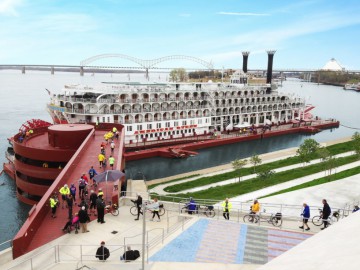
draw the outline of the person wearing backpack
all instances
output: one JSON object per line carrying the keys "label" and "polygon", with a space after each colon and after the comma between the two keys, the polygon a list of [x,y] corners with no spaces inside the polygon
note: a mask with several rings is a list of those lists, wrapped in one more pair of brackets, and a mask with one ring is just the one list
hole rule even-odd
{"label": "person wearing backpack", "polygon": [[131,247],[129,246],[127,246],[127,250],[120,258],[120,260],[124,260],[125,262],[130,261],[136,260],[136,259],[140,257],[140,252],[137,250],[131,250]]}

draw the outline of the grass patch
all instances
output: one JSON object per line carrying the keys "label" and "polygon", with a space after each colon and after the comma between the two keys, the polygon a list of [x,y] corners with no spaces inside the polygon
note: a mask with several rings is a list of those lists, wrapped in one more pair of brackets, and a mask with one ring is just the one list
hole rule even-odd
{"label": "grass patch", "polygon": [[286,189],[275,192],[265,196],[261,197],[262,198],[268,197],[281,194],[286,193],[293,191],[302,189],[327,183],[343,179],[360,173],[360,167],[354,167],[356,168],[349,169],[332,175],[316,179],[312,181],[305,183]]}
{"label": "grass patch", "polygon": [[[182,194],[177,194],[177,196],[182,197],[192,197],[196,198],[201,199],[211,198],[215,200],[222,200],[227,197],[234,197],[251,192],[271,186],[275,185],[320,172],[324,170],[324,165],[321,163],[295,169],[288,171],[281,172],[274,174],[270,179],[264,180],[256,178],[238,183],[228,184],[230,185],[218,186],[201,191]],[[339,166],[357,161],[358,159],[357,155],[352,155],[352,156],[337,158],[337,166]]]}
{"label": "grass patch", "polygon": [[[234,178],[238,178],[241,174],[241,177],[253,174],[254,172],[253,167],[242,168],[242,169],[229,172],[217,175],[204,177],[195,180],[177,184],[165,187],[164,191],[171,193],[180,192],[189,189],[203,186],[223,181]],[[257,166],[257,172],[260,171],[273,170],[279,168],[301,163],[302,163],[301,159],[297,156],[284,159],[260,165]],[[326,147],[331,154],[331,155],[335,155],[346,152],[353,151],[353,141],[341,143]],[[311,159],[313,160],[320,158],[314,154]],[[180,179],[169,181],[170,182],[174,182]]]}

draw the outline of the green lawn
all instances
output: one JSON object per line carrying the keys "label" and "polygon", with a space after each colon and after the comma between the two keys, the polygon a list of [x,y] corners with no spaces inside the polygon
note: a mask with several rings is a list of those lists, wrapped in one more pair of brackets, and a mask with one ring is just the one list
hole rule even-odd
{"label": "green lawn", "polygon": [[[189,189],[215,183],[234,178],[239,177],[239,175],[244,176],[249,175],[254,173],[254,168],[250,167],[217,175],[205,177],[200,178],[195,180],[169,186],[164,189],[164,191],[172,193],[173,192],[180,192]],[[297,156],[288,158],[257,166],[256,171],[267,170],[271,170],[295,164],[301,163],[301,159]],[[348,152],[353,150],[353,143],[354,142],[350,141],[326,147],[332,155],[336,155],[341,153]],[[316,159],[320,158],[316,155],[313,155],[312,159]],[[175,179],[170,182],[175,182],[181,179]]]}
{"label": "green lawn", "polygon": [[[324,166],[322,163],[302,167],[288,171],[281,172],[274,174],[271,178],[264,180],[257,178],[227,185],[222,186],[218,186],[201,191],[183,194],[177,194],[176,196],[185,198],[192,197],[200,199],[204,199],[211,198],[215,200],[222,200],[227,197],[234,197],[268,187],[289,181],[309,175],[314,174],[320,172],[324,170]],[[346,157],[337,158],[337,166],[339,166],[357,161],[359,156],[354,155]]]}
{"label": "green lawn", "polygon": [[356,168],[349,169],[332,175],[316,179],[312,181],[299,185],[286,189],[261,197],[262,198],[268,197],[293,191],[318,185],[319,185],[335,181],[355,175],[360,173],[360,167],[354,167]]}

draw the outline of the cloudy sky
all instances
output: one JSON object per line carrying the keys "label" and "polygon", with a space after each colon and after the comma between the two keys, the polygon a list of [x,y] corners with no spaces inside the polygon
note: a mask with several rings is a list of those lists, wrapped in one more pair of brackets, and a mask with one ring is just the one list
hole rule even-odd
{"label": "cloudy sky", "polygon": [[[266,50],[275,49],[274,68],[320,68],[333,57],[348,69],[360,69],[359,39],[360,35],[360,0],[354,0],[224,0],[70,0],[0,0],[0,64],[55,64],[78,65],[83,59],[102,54],[123,54],[142,59],[153,59],[171,55],[186,55],[212,62],[216,68],[236,68],[242,66],[241,51],[250,51],[249,68],[266,68],[267,59]],[[138,66],[134,63],[120,58],[106,58],[93,63],[95,65]],[[200,64],[183,61],[173,61],[160,64],[166,67],[176,67],[180,65],[197,68]]]}

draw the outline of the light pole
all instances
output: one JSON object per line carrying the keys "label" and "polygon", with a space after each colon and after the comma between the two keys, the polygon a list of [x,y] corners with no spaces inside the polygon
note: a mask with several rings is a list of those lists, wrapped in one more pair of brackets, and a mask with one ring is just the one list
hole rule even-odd
{"label": "light pole", "polygon": [[146,211],[145,207],[145,203],[143,202],[142,206],[143,216],[143,224],[142,241],[142,270],[145,270],[145,244],[146,238],[145,240],[146,234],[146,224],[145,213],[146,215],[145,209]]}

